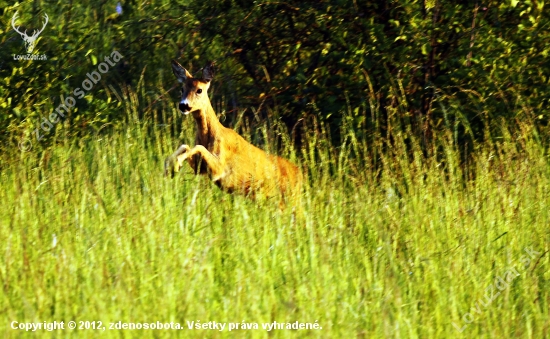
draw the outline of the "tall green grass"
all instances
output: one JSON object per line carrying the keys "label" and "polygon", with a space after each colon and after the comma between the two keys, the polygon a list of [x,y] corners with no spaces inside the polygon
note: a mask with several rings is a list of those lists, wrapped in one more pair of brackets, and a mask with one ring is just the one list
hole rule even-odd
{"label": "tall green grass", "polygon": [[[111,127],[77,140],[68,136],[71,132],[60,128],[53,146],[22,154],[17,148],[1,154],[0,193],[0,331],[7,337],[62,337],[307,338],[549,338],[550,273],[549,269],[550,171],[547,151],[535,137],[533,125],[503,126],[501,136],[476,145],[466,157],[450,131],[435,132],[431,155],[425,155],[418,140],[397,123],[386,138],[365,142],[346,124],[342,127],[343,145],[334,149],[326,130],[308,121],[304,149],[294,151],[274,121],[254,133],[243,124],[240,133],[274,151],[276,142],[282,143],[283,154],[306,167],[306,183],[299,213],[268,202],[257,204],[241,196],[224,194],[205,178],[194,176],[189,169],[172,180],[163,177],[163,159],[182,142],[193,144],[193,120],[181,120],[175,111],[167,111],[169,125],[160,125],[153,119],[140,120],[127,97],[125,126]],[[65,321],[140,322],[179,322],[186,328],[186,321],[255,322],[261,329],[229,331],[189,330],[176,331],[70,330],[54,332],[25,333],[9,328],[13,320],[20,322]],[[515,265],[519,274],[492,302],[478,312],[472,311],[494,280]],[[319,322],[321,330],[262,330],[261,323],[284,322]],[[520,262],[526,247],[539,252],[525,268]],[[467,312],[474,318],[468,325],[463,318]],[[169,137],[176,131],[182,131],[178,138]]]}

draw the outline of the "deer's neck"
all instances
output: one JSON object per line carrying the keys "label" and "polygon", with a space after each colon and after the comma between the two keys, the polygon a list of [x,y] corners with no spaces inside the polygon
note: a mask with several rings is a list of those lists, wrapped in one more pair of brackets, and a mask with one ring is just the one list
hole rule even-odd
{"label": "deer's neck", "polygon": [[221,125],[210,103],[208,103],[206,109],[194,114],[193,115],[196,122],[197,128],[197,138],[196,142],[208,148],[213,144],[219,132]]}

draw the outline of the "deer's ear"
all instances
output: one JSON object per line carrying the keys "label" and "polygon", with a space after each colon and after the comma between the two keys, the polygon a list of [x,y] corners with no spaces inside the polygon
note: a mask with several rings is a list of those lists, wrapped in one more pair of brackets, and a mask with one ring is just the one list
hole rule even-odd
{"label": "deer's ear", "polygon": [[176,61],[172,59],[172,68],[173,72],[177,79],[180,83],[184,83],[185,82],[187,78],[192,78],[192,75],[183,67]]}
{"label": "deer's ear", "polygon": [[215,66],[214,62],[208,62],[206,66],[203,69],[203,80],[209,82],[213,79],[215,71]]}

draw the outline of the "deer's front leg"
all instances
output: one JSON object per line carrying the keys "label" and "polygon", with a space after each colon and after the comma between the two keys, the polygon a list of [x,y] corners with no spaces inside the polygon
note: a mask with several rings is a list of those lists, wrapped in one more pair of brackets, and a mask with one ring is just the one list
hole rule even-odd
{"label": "deer's front leg", "polygon": [[182,145],[170,156],[166,158],[165,163],[165,176],[174,177],[175,173],[179,172],[179,171],[183,165],[184,161],[188,158],[188,154],[190,150],[189,145]]}
{"label": "deer's front leg", "polygon": [[206,164],[209,170],[212,180],[216,181],[222,178],[225,174],[224,165],[220,159],[220,158],[216,156],[209,151],[202,145],[197,145],[192,149],[185,153],[185,158],[189,158],[189,160],[193,159],[193,155],[199,154],[202,159]]}

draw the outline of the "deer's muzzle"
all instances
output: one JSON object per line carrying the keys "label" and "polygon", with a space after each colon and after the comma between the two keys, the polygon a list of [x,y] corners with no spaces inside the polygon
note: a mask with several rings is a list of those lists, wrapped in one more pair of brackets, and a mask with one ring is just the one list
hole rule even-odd
{"label": "deer's muzzle", "polygon": [[180,103],[179,106],[180,111],[184,114],[189,114],[190,110],[191,112],[191,107],[186,103]]}

